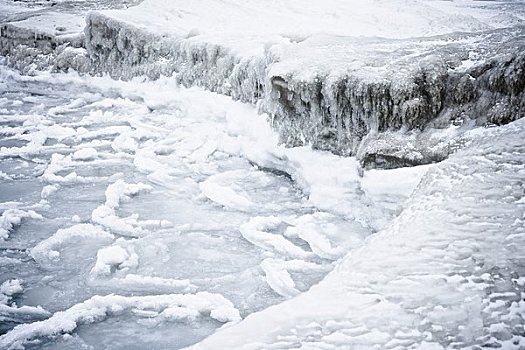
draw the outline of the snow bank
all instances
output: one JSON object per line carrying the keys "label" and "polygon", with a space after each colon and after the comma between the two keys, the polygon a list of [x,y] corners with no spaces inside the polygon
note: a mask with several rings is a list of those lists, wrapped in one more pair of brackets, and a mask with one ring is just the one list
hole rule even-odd
{"label": "snow bank", "polygon": [[517,0],[508,6],[490,3],[435,1],[330,1],[320,6],[314,2],[284,1],[268,3],[237,1],[229,3],[212,0],[197,3],[184,1],[146,0],[139,6],[123,11],[92,12],[87,18],[86,47],[99,71],[108,72],[115,77],[129,78],[143,74],[153,77],[174,74],[178,82],[187,86],[196,85],[251,103],[259,102],[261,110],[268,113],[273,124],[280,132],[282,142],[294,146],[307,144],[344,155],[359,154],[364,165],[392,167],[427,163],[444,159],[452,150],[428,151],[425,140],[418,140],[412,153],[404,152],[398,144],[384,146],[372,136],[365,145],[360,144],[365,136],[401,129],[422,129],[428,126],[446,127],[453,121],[474,119],[478,125],[489,123],[503,124],[523,116],[525,99],[523,86],[524,56],[523,2]]}
{"label": "snow bank", "polygon": [[196,349],[264,349],[278,344],[280,348],[358,348],[441,348],[498,347],[520,350],[525,344],[522,326],[525,322],[525,305],[523,301],[523,246],[525,238],[523,188],[525,153],[524,143],[525,123],[523,119],[509,125],[480,132],[470,146],[429,170],[409,200],[407,207],[387,229],[369,238],[363,247],[350,252],[322,282],[299,296],[249,316],[239,324],[220,331],[191,348]]}
{"label": "snow bank", "polygon": [[229,301],[220,295],[204,292],[193,294],[177,294],[131,297],[117,295],[95,296],[64,311],[58,312],[46,320],[32,323],[19,325],[6,334],[0,336],[0,348],[18,348],[29,342],[41,338],[57,336],[61,334],[73,332],[79,325],[100,322],[107,318],[136,310],[136,315],[140,315],[140,311],[147,311],[147,316],[164,322],[175,321],[183,321],[189,318],[195,318],[207,315],[211,318],[223,323],[240,321],[240,317],[238,312]]}

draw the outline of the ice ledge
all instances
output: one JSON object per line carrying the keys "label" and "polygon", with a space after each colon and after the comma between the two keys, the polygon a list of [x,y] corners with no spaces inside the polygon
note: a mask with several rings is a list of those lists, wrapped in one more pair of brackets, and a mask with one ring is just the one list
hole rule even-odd
{"label": "ice ledge", "polygon": [[86,46],[98,72],[107,72],[116,78],[130,78],[139,74],[155,78],[161,75],[175,75],[178,81],[186,86],[196,85],[250,103],[259,103],[261,111],[267,113],[280,133],[282,142],[292,146],[311,144],[317,148],[345,155],[358,155],[363,165],[369,167],[393,167],[428,163],[446,158],[453,147],[447,146],[436,151],[436,145],[427,143],[424,137],[414,137],[413,149],[404,152],[402,143],[391,141],[400,137],[382,137],[383,134],[402,129],[416,132],[431,127],[443,128],[455,123],[470,125],[504,124],[525,115],[525,26],[472,33],[456,33],[430,37],[398,39],[363,38],[316,34],[297,40],[269,35],[265,40],[239,34],[239,42],[233,44],[216,36],[181,30],[161,30],[140,25],[137,19],[124,20],[122,12],[104,13],[92,13],[87,17]]}
{"label": "ice ledge", "polygon": [[[478,8],[475,2],[424,1],[420,2],[403,1],[342,4],[334,0],[318,8],[314,3],[298,3],[294,0],[273,3],[280,11],[269,10],[253,1],[225,3],[209,0],[204,5],[179,1],[148,0],[134,9],[91,12],[87,17],[84,43],[77,44],[81,36],[39,35],[21,23],[4,25],[0,37],[0,52],[12,53],[14,65],[27,66],[26,61],[36,61],[41,53],[52,52],[51,57],[44,55],[42,66],[51,65],[58,69],[72,69],[97,74],[108,73],[115,78],[128,79],[142,74],[154,78],[172,75],[184,86],[199,86],[260,107],[261,112],[268,113],[275,128],[279,130],[282,142],[291,146],[307,144],[342,155],[357,155],[364,167],[394,167],[427,163],[445,159],[461,140],[461,134],[476,125],[504,124],[525,115],[525,34],[523,1],[512,2],[512,6],[502,7],[494,3]],[[444,128],[453,125],[461,125],[453,140],[448,133],[440,133],[444,138],[429,137],[432,128]],[[356,26],[348,26],[348,20],[333,16],[330,10],[353,18]],[[371,9],[378,23],[368,23],[362,19]],[[407,134],[411,141],[408,148],[405,141]],[[87,51],[74,48],[83,44]]]}

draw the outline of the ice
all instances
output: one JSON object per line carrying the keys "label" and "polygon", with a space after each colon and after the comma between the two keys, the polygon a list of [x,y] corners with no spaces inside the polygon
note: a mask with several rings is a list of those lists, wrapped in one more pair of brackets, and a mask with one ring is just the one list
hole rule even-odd
{"label": "ice", "polygon": [[4,299],[4,297],[2,297],[2,304],[6,304],[8,300],[7,297],[8,298],[15,294],[18,294],[23,292],[23,288],[22,288],[20,280],[15,279],[6,281],[0,285],[0,293],[7,298]]}
{"label": "ice", "polygon": [[[523,253],[519,248],[524,237],[523,207],[515,204],[517,198],[523,198],[524,152],[522,139],[524,122],[520,120],[505,127],[488,129],[468,147],[428,171],[409,199],[407,206],[388,228],[368,239],[362,248],[351,251],[323,281],[297,297],[250,316],[235,326],[219,332],[192,348],[198,349],[295,347],[296,343],[305,348],[374,347],[432,348],[490,346],[519,349],[523,343],[522,325],[524,321],[521,307],[523,291],[514,281],[523,274]],[[494,295],[498,290],[506,293]],[[479,198],[485,198],[481,205]]]}
{"label": "ice", "polygon": [[38,243],[35,247],[31,249],[31,255],[36,260],[48,259],[55,260],[60,258],[60,249],[65,249],[68,245],[88,240],[92,242],[95,241],[103,243],[108,243],[114,241],[114,236],[98,227],[91,224],[78,224],[68,228],[59,230],[50,237]]}
{"label": "ice", "polygon": [[146,221],[142,222],[138,220],[138,215],[134,214],[124,218],[116,216],[116,209],[118,209],[121,201],[130,199],[130,196],[134,196],[141,192],[153,190],[151,186],[140,183],[136,184],[129,184],[120,179],[108,186],[105,193],[106,197],[106,203],[93,210],[91,217],[92,221],[96,223],[104,226],[119,234],[132,236],[139,236],[145,234],[144,227],[153,225],[160,227],[169,225],[169,221]]}
{"label": "ice", "polygon": [[[252,107],[200,89],[183,89],[174,80],[166,78],[155,82],[135,81],[114,81],[106,77],[94,78],[44,72],[28,77],[3,68],[3,74],[21,101],[32,91],[39,91],[31,105],[19,106],[4,117],[1,131],[12,140],[41,140],[30,147],[7,146],[0,167],[11,178],[0,185],[9,191],[0,191],[3,210],[34,210],[42,213],[43,221],[24,220],[9,237],[2,252],[2,277],[23,279],[28,287],[19,296],[20,308],[43,308],[50,312],[11,318],[4,328],[6,333],[19,324],[31,323],[81,305],[92,298],[111,294],[152,298],[160,294],[209,292],[225,296],[243,317],[292,296],[290,285],[298,292],[306,291],[330,271],[343,250],[360,246],[369,229],[336,213],[323,213],[308,197],[311,188],[317,188],[325,181],[313,164],[323,162],[334,173],[345,164],[351,179],[358,181],[357,162],[326,153],[318,154],[309,149],[290,150],[278,145],[278,137],[266,120]],[[232,310],[213,311],[214,321],[195,316],[195,311],[174,309],[166,312],[166,319],[184,319],[174,332],[159,343],[158,335],[168,332],[168,326],[148,310],[129,311],[119,319],[102,317],[100,323],[84,323],[68,336],[32,335],[28,348],[35,342],[44,347],[108,346],[113,342],[126,346],[139,346],[153,342],[173,349],[197,343],[220,327],[218,320],[232,319]],[[276,226],[252,227],[257,216],[263,221],[275,216]],[[330,186],[346,186],[346,177],[335,176]],[[234,196],[218,197],[213,185]],[[207,184],[212,184],[212,192],[203,193]],[[321,227],[321,231],[313,235],[311,227]],[[252,204],[246,207],[240,195]],[[125,325],[126,335],[118,330]],[[19,160],[19,154],[31,161]]]}
{"label": "ice", "polygon": [[296,287],[296,285],[289,272],[290,270],[302,272],[316,271],[323,270],[323,267],[314,263],[306,262],[303,260],[283,260],[268,258],[261,263],[261,267],[265,274],[265,278],[268,284],[274,291],[283,296],[289,298],[300,294],[300,292]]}
{"label": "ice", "polygon": [[136,315],[140,315],[140,311],[151,311],[143,316],[164,322],[179,321],[188,318],[194,318],[206,313],[212,318],[222,322],[234,322],[239,320],[239,315],[231,303],[219,295],[201,292],[196,294],[148,296],[140,297],[128,297],[117,295],[95,296],[88,300],[69,309],[55,314],[47,320],[19,326],[8,334],[0,338],[0,346],[7,348],[19,347],[35,339],[42,337],[55,337],[63,333],[70,333],[81,324],[99,322],[107,317],[114,317],[127,311],[133,311],[137,310]]}
{"label": "ice", "polygon": [[26,218],[35,219],[42,219],[43,217],[39,214],[32,210],[26,211],[21,210],[17,209],[6,209],[0,217],[0,240],[5,240],[9,238],[9,235],[15,226],[20,225],[23,219],[28,219]]}
{"label": "ice", "polygon": [[242,195],[235,192],[232,188],[221,185],[221,182],[231,182],[232,174],[228,172],[213,176],[200,183],[199,186],[204,195],[213,201],[225,206],[226,207],[231,207],[240,210],[248,211],[255,205],[249,199]]}
{"label": "ice", "polygon": [[133,251],[129,251],[118,245],[107,247],[98,251],[96,263],[94,267],[92,268],[91,273],[95,275],[109,275],[113,269],[126,269],[136,267],[138,264],[138,258],[137,254]]}
{"label": "ice", "polygon": [[[307,145],[344,155],[357,155],[362,166],[386,168],[433,163],[442,160],[454,151],[455,137],[434,131],[448,128],[455,123],[465,123],[462,133],[476,125],[508,123],[523,114],[522,55],[524,8],[522,1],[503,2],[451,1],[325,1],[322,5],[291,0],[268,3],[237,1],[227,3],[211,0],[195,3],[183,1],[147,0],[137,6],[126,10],[93,12],[87,17],[86,48],[96,68],[117,77],[129,78],[143,74],[155,79],[162,75],[172,75],[185,86],[200,86],[258,106],[261,111],[268,113],[274,127],[279,131],[280,141],[290,146]],[[407,132],[414,141],[410,144],[403,143]],[[428,133],[443,136],[428,141]]]}
{"label": "ice", "polygon": [[[381,156],[367,141],[384,142],[381,151],[404,140],[407,147],[393,154],[417,159],[421,137],[439,153],[450,145],[457,154],[436,165],[372,171],[358,159],[317,150],[317,144],[285,149],[271,125],[273,114],[259,114],[258,108],[200,88],[182,88],[179,83],[215,84],[237,99],[257,103],[264,97],[270,63],[276,69],[294,69],[306,62],[265,61],[278,54],[289,59],[304,46],[313,61],[327,51],[308,51],[309,45],[319,45],[327,37],[292,32],[267,44],[256,58],[240,60],[235,68],[219,48],[200,44],[200,38],[211,34],[194,26],[184,33],[182,46],[189,54],[197,52],[195,65],[173,77],[161,77],[154,81],[141,77],[125,81],[73,74],[34,71],[29,77],[0,65],[0,109],[6,108],[0,119],[0,189],[0,209],[3,215],[14,209],[43,216],[39,220],[29,217],[9,227],[8,237],[0,243],[0,282],[20,280],[24,289],[8,301],[1,329],[0,348],[182,348],[205,340],[197,346],[224,349],[248,346],[255,348],[420,347],[517,346],[523,343],[517,326],[523,324],[522,281],[523,196],[522,121],[503,127],[474,129],[474,122],[432,131],[405,130],[367,135],[362,155]],[[239,80],[212,80],[204,71],[222,74],[232,68]],[[378,40],[376,50],[400,49],[394,42]],[[215,58],[224,71],[199,60],[204,54]],[[325,6],[304,7],[306,12],[323,13]],[[466,27],[487,21],[463,17]],[[430,38],[430,50],[440,45],[442,38]],[[451,41],[472,39],[451,35]],[[388,2],[378,2],[378,7],[391,8]],[[440,20],[451,18],[436,10]],[[260,3],[250,2],[245,4],[260,9]],[[105,17],[93,13],[92,20]]]}
{"label": "ice", "polygon": [[249,222],[240,226],[240,231],[244,238],[253,244],[270,251],[275,251],[287,256],[294,258],[301,258],[306,259],[312,255],[312,254],[304,250],[291,242],[282,235],[271,233],[272,230],[277,230],[284,222],[281,218],[273,216],[269,217],[257,217],[251,218]]}
{"label": "ice", "polygon": [[82,148],[77,151],[72,155],[72,159],[75,160],[92,160],[97,157],[98,153],[97,150],[91,147],[85,147],[87,148]]}
{"label": "ice", "polygon": [[42,199],[46,199],[54,193],[60,189],[56,186],[52,185],[48,185],[44,186],[41,192],[41,195]]}

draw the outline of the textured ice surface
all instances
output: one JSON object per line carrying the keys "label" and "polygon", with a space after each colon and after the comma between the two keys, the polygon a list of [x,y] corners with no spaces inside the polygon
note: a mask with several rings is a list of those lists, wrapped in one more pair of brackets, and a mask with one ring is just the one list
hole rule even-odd
{"label": "textured ice surface", "polygon": [[[521,120],[504,127],[488,129],[480,133],[471,145],[428,171],[408,201],[407,207],[385,230],[369,238],[361,248],[351,251],[323,281],[297,297],[250,316],[235,326],[221,331],[193,348],[198,349],[278,349],[299,348],[303,349],[408,348],[431,349],[454,348],[488,348],[523,349],[525,345],[525,311],[523,275],[525,271],[524,183],[525,173],[525,122]],[[280,285],[294,287],[282,277]]]}
{"label": "textured ice surface", "polygon": [[[175,79],[164,78],[154,82],[138,80],[127,82],[65,74],[40,73],[27,77],[0,65],[0,136],[0,211],[4,239],[0,243],[0,282],[19,281],[23,290],[3,298],[1,347],[75,349],[84,347],[141,348],[148,346],[178,348],[197,343],[223,325],[304,292],[324,277],[348,251],[362,246],[366,237],[393,220],[427,168],[359,174],[357,161],[306,147],[288,149],[278,145],[278,136],[255,108],[214,93],[178,87]],[[387,176],[403,178],[404,183],[376,186],[377,176]]]}

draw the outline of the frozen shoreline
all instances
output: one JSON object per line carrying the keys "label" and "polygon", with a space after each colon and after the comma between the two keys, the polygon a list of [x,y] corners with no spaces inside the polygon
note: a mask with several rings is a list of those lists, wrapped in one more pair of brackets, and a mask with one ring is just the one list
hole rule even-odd
{"label": "frozen shoreline", "polygon": [[[357,17],[371,14],[364,4],[332,0],[324,7],[291,0],[272,1],[268,11],[257,1],[231,2],[218,1],[197,2],[149,0],[135,9],[90,13],[85,38],[77,31],[90,2],[63,0],[57,6],[74,8],[64,12],[31,8],[1,12],[0,50],[9,57],[0,61],[0,326],[0,348],[94,348],[141,349],[148,347],[215,349],[327,348],[409,348],[426,349],[496,347],[521,350],[525,345],[524,159],[525,57],[522,1],[495,2],[451,1],[375,1],[377,19],[348,28],[336,12],[354,4]],[[278,20],[293,14],[300,25]],[[320,23],[305,26],[315,13]],[[10,61],[22,74],[2,65]],[[228,21],[228,15],[242,16],[237,22]],[[492,16],[497,4],[504,15]],[[105,9],[116,4],[99,2]],[[430,18],[434,27],[424,28]]]}
{"label": "frozen shoreline", "polygon": [[[47,36],[36,51],[22,47],[30,46],[31,24],[20,21],[7,24],[3,32],[3,51],[11,53],[15,65],[24,70],[35,61],[37,67],[53,66],[60,70],[72,69],[93,74],[109,73],[112,77],[128,79],[144,75],[157,80],[160,75],[173,76],[184,86],[199,86],[258,106],[260,111],[269,114],[282,142],[289,146],[308,145],[343,155],[356,155],[364,167],[391,168],[431,163],[445,159],[455,148],[462,134],[473,127],[488,124],[505,124],[525,114],[524,79],[525,53],[525,1],[481,2],[474,1],[452,2],[448,1],[348,3],[333,0],[322,7],[300,5],[293,0],[272,4],[281,11],[278,15],[254,2],[225,4],[214,0],[199,4],[178,1],[148,0],[125,10],[92,11],[86,18],[85,38],[79,33],[69,45],[63,45],[64,33]],[[462,127],[455,135],[439,132],[453,123]],[[392,19],[391,13],[397,13],[404,21]]]}

